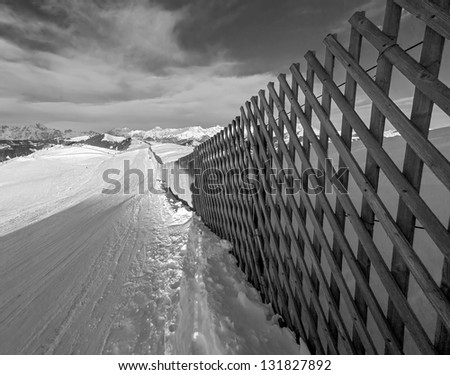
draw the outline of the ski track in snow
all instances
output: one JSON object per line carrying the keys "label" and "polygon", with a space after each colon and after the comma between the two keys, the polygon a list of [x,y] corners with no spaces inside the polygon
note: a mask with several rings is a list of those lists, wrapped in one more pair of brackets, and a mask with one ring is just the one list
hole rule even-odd
{"label": "ski track in snow", "polygon": [[103,195],[101,189],[109,186],[101,180],[103,171],[108,168],[117,168],[123,171],[123,160],[130,160],[132,168],[156,169],[147,149],[138,147],[131,151],[120,153],[89,147],[64,147],[40,151],[31,156],[0,165],[0,305],[0,354],[296,354],[300,351],[290,331],[278,327],[269,306],[262,304],[256,291],[249,285],[229,254],[229,245],[215,236],[189,211],[160,194],[136,194],[141,186],[133,179],[131,194]]}

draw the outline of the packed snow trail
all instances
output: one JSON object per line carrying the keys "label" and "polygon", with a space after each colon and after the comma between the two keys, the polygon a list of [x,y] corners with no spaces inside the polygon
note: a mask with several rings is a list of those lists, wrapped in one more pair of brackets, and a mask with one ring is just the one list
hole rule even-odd
{"label": "packed snow trail", "polygon": [[255,290],[248,285],[229,254],[229,246],[214,235],[190,212],[161,194],[152,193],[142,188],[155,185],[155,175],[143,183],[132,177],[131,194],[102,195],[102,189],[110,186],[102,180],[103,171],[112,167],[120,170],[123,185],[124,162],[129,160],[131,168],[154,172],[156,168],[146,145],[141,145],[130,151],[121,153],[90,147],[63,147],[40,151],[30,156],[0,164],[0,281],[0,354],[230,354],[299,353],[299,347],[289,331],[278,327],[269,307],[261,303]]}

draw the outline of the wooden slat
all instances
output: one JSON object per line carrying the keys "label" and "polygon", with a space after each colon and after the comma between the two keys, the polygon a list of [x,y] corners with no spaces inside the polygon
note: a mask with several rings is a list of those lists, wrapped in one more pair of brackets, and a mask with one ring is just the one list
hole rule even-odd
{"label": "wooden slat", "polygon": [[[387,0],[386,9],[383,25],[383,30],[391,41],[396,43],[400,25],[401,13],[401,8],[391,0]],[[393,67],[391,62],[381,54],[378,56],[375,80],[381,91],[388,94],[390,89]],[[372,105],[369,128],[375,139],[379,144],[383,143],[385,124],[385,115],[374,105]],[[366,157],[364,172],[368,180],[375,190],[375,192],[378,188],[379,176],[379,168],[371,153],[367,152]],[[367,199],[363,196],[361,207],[361,217],[370,235],[373,236],[375,216]],[[370,280],[371,263],[362,243],[359,241],[357,252],[358,261],[367,279]],[[356,284],[355,294],[355,298],[359,300],[358,305],[360,311],[366,318],[367,312],[367,307],[361,299],[361,288]]]}
{"label": "wooden slat", "polygon": [[[256,238],[257,229],[253,219],[253,210],[249,200],[243,193],[238,191],[238,195],[240,199],[243,210],[245,213],[245,222],[247,223],[249,242],[254,243],[255,252],[259,252],[259,258],[262,263],[266,277],[267,284],[262,277],[261,284],[266,285],[266,293],[270,293],[273,306],[277,313],[282,313],[282,310],[277,301],[276,296],[275,288],[279,288],[281,284],[276,273],[274,278],[272,270],[274,265],[270,262],[270,258],[267,251],[264,247],[256,245],[260,242]],[[237,166],[242,173],[247,167],[245,160],[243,149],[243,145],[244,141],[242,136],[243,126],[239,117],[233,122],[233,128],[235,131],[235,147],[237,158]]]}
{"label": "wooden slat", "polygon": [[229,127],[228,140],[229,149],[227,150],[231,156],[229,168],[239,173],[238,177],[234,176],[231,182],[232,188],[232,193],[235,204],[236,215],[238,220],[234,217],[238,227],[241,227],[242,245],[242,251],[247,251],[251,255],[249,261],[253,263],[254,276],[253,283],[260,290],[266,298],[268,293],[267,284],[264,279],[263,272],[263,260],[260,253],[255,247],[255,242],[253,236],[254,230],[248,221],[248,217],[247,208],[241,194],[239,194],[239,183],[240,170],[238,164],[237,146],[233,143],[237,140],[236,133],[236,122],[234,121]]}
{"label": "wooden slat", "polygon": [[[224,141],[223,139],[224,131],[223,129],[213,141],[213,150],[215,150],[216,156],[214,163],[214,167],[218,177],[219,193],[217,194],[217,198],[222,208],[221,223],[222,234],[222,238],[226,239],[230,241],[233,237],[232,224],[231,219],[229,201],[225,198],[223,182],[224,174],[226,170],[223,166],[223,158],[224,160],[223,151]],[[243,267],[241,263],[241,267],[245,273],[245,262]]]}
{"label": "wooden slat", "polygon": [[[289,135],[289,155],[291,159],[295,161],[295,157],[296,151],[294,145],[295,142],[299,142],[297,134],[297,118],[294,111],[291,111],[290,115],[291,117],[291,130],[294,129]],[[294,79],[292,77],[292,90],[293,94],[298,102],[299,88]],[[306,217],[305,209],[302,202],[300,202],[299,212],[304,221]],[[298,237],[300,249],[304,250],[304,244],[302,238]],[[272,96],[269,96],[269,108],[274,108],[273,100]],[[302,189],[303,183],[301,180],[297,182],[299,184],[298,188]],[[288,213],[292,216],[292,212],[289,211],[295,208],[294,207],[290,208],[288,206]],[[281,86],[279,86],[281,92],[283,92]],[[283,123],[280,117],[279,120]],[[271,129],[273,127],[268,127]],[[270,131],[273,133],[273,130]],[[294,181],[291,182],[294,184]]]}
{"label": "wooden slat", "polygon": [[206,164],[205,162],[206,156],[205,154],[206,142],[199,146],[200,167],[202,172],[200,178],[199,176],[200,182],[199,189],[204,199],[203,199],[201,215],[203,220],[206,225],[210,222],[208,205],[209,207],[209,197],[204,193],[205,191],[204,183],[205,185],[204,173],[203,173],[206,168]]}
{"label": "wooden slat", "polygon": [[[445,40],[441,35],[428,26],[425,31],[423,47],[421,53],[420,64],[426,68],[433,76],[437,78],[439,74]],[[433,108],[433,102],[416,87],[414,95],[411,116],[411,120],[427,139],[428,136]],[[417,156],[411,148],[407,145],[404,157],[403,170],[403,174],[417,192],[419,192],[421,184],[423,167],[423,163]],[[410,243],[413,243],[415,230],[417,212],[413,213],[402,199],[400,199],[397,212],[397,223],[403,233]],[[394,246],[391,267],[391,271],[405,295],[408,295],[409,277],[409,271],[398,251]],[[402,320],[391,301],[389,301],[387,316],[398,338],[403,338],[404,334],[404,325]],[[433,0],[440,6],[448,11],[450,0]],[[445,246],[450,247],[450,237]],[[429,232],[430,228],[426,230]]]}
{"label": "wooden slat", "polygon": [[242,223],[243,219],[234,199],[232,181],[230,181],[227,175],[232,169],[231,160],[233,156],[231,151],[229,149],[230,142],[228,138],[229,127],[226,127],[223,132],[219,134],[219,141],[225,152],[220,164],[219,167],[224,174],[224,179],[222,185],[224,189],[224,198],[227,205],[227,219],[230,233],[228,233],[228,240],[234,245],[233,249],[238,258],[245,263],[244,267],[241,267],[253,284],[259,288],[259,281],[253,260],[255,259],[248,250],[243,247],[244,242],[241,230],[243,228],[237,224]]}
{"label": "wooden slat", "polygon": [[[336,131],[315,97],[309,90],[299,71],[293,70],[293,74],[299,81],[300,86],[311,100],[314,109],[320,118],[326,123],[328,128],[335,134],[329,134],[340,154],[346,161],[347,166],[363,194],[378,217],[383,218],[380,222],[393,243],[397,246],[402,257],[415,277],[422,289],[427,292],[427,297],[436,308],[438,313],[447,324],[450,322],[450,302],[445,299],[430,274],[404,236],[395,224],[391,216],[370,184],[368,184],[365,176],[354,158],[342,143],[341,139],[336,136]],[[405,183],[405,188],[409,184],[400,173],[395,174],[396,168],[392,161],[388,158],[386,153],[380,148],[378,153],[372,151],[371,154],[376,156],[376,160],[381,165],[388,164],[392,164],[390,168],[385,169],[386,174],[392,179],[393,184]],[[379,146],[367,132],[362,122],[358,123],[356,115],[354,123],[354,129],[359,129],[363,142],[371,143],[372,150]],[[333,85],[331,83],[329,87],[332,92],[336,92],[336,100],[337,104],[342,106],[342,103],[338,103],[339,95],[338,90],[333,90]],[[354,114],[350,107],[344,112],[349,118]],[[326,75],[322,67],[322,75]],[[413,192],[412,194],[416,194],[415,190],[410,188]],[[405,202],[408,200],[404,197]],[[449,233],[444,229],[445,233]]]}
{"label": "wooden slat", "polygon": [[[330,292],[337,306],[339,306],[340,300],[340,296],[339,287],[332,272],[330,283]],[[323,85],[322,92],[322,106],[329,116],[331,112],[331,97],[327,89]],[[331,311],[328,317],[330,328],[330,335],[335,344],[338,345],[338,328],[332,317]],[[325,65],[330,76],[333,76],[334,68],[334,57],[330,53],[326,53],[325,58]],[[326,189],[326,184],[325,171],[319,162],[317,162],[317,169],[319,173],[318,179],[319,185],[322,189]],[[328,136],[323,126],[320,125],[319,133],[320,143],[326,152],[328,148]],[[315,209],[315,214],[319,223],[323,226],[324,215],[320,200],[316,200]],[[342,254],[338,246],[333,249],[337,267],[340,268],[342,265]],[[313,246],[316,250],[321,248],[320,241],[317,232],[314,231]],[[298,88],[298,85],[293,77],[292,79],[291,89]],[[291,124],[293,124],[292,120],[292,116],[295,116],[295,112],[291,110]],[[291,150],[293,146],[291,142],[290,147],[290,155],[292,155]],[[280,94],[283,92],[280,84]]]}
{"label": "wooden slat", "polygon": [[[316,196],[321,202],[322,207],[333,230],[340,247],[344,254],[356,281],[362,285],[365,291],[365,298],[373,313],[375,319],[388,344],[392,345],[392,350],[400,350],[395,338],[391,333],[380,307],[361,271],[357,263],[354,255],[327,199],[323,193]],[[336,280],[340,282],[340,288],[343,297],[348,296],[348,288],[336,263],[328,248],[325,233],[317,237],[322,240],[321,244],[325,251],[332,273],[336,275]],[[312,167],[300,143],[297,138],[291,137],[294,146],[303,164],[312,169]],[[353,311],[352,317],[355,322],[360,323],[363,327],[362,320],[356,308],[352,307],[353,301],[350,296],[346,302],[350,310]],[[303,194],[301,196],[310,212],[314,212],[309,197]],[[315,215],[311,214],[312,221],[316,231],[321,232],[320,224],[315,219]],[[302,113],[299,103],[293,102],[293,110],[297,113]],[[291,159],[288,159],[290,168],[296,173],[295,164]],[[272,96],[277,97],[272,84],[269,84],[269,90]],[[290,126],[286,126],[292,137],[295,134],[295,130]],[[331,184],[333,182],[332,178],[328,175],[325,175]],[[313,173],[312,178],[314,183],[316,183],[315,177]],[[299,178],[298,171],[295,177]],[[289,95],[289,100],[294,97]],[[293,65],[298,69],[297,64]],[[312,131],[312,128],[305,131]],[[283,119],[285,114],[281,114]],[[307,235],[302,233],[306,238]]]}
{"label": "wooden slat", "polygon": [[[206,221],[205,223],[213,230],[215,230],[213,220],[213,216],[214,212],[212,210],[212,199],[210,195],[205,193],[206,187],[205,188],[206,179],[206,175],[203,175],[203,185],[202,183],[203,190],[206,200],[205,205],[206,203],[205,217],[206,215]],[[208,140],[203,146],[203,151],[202,149],[203,157],[203,171],[207,170],[209,168],[208,163],[209,155],[209,151],[208,146],[210,142],[210,140]]]}
{"label": "wooden slat", "polygon": [[424,0],[394,0],[397,4],[404,8],[409,12],[414,15],[419,19],[426,23],[428,26],[439,34],[448,39],[450,39],[450,14],[444,9],[446,8],[441,8],[438,4],[434,4],[430,1]]}
{"label": "wooden slat", "polygon": [[[219,193],[215,196],[220,205],[222,209],[222,214],[219,219],[220,227],[222,231],[222,238],[229,239],[232,237],[231,224],[229,220],[229,206],[227,201],[225,198],[222,185],[223,181],[224,170],[222,166],[224,156],[223,155],[223,144],[221,140],[223,136],[224,130],[222,130],[214,140],[212,144],[213,149],[215,154],[214,163],[214,167],[218,176]],[[243,267],[241,266],[245,273],[245,262]]]}
{"label": "wooden slat", "polygon": [[[314,213],[314,209],[309,197],[304,190],[300,194],[305,207],[308,211],[315,229],[319,233],[318,238],[320,238],[321,244],[325,251],[332,271],[339,269],[336,264],[332,255],[331,250],[321,226]],[[315,267],[317,267],[319,274],[322,278],[322,273],[320,270],[320,262],[312,248],[312,244],[302,218],[298,211],[294,209],[294,214],[296,214],[296,219],[300,225],[300,229],[301,237],[305,240]],[[339,272],[335,272],[337,279],[340,283],[339,285],[354,319],[357,323],[361,321],[355,308],[346,284]],[[303,164],[310,170],[312,167],[303,148],[297,138],[292,138]],[[296,169],[295,162],[289,157],[287,157],[287,162],[298,180],[301,172]],[[261,91],[260,95],[264,107],[269,117],[269,123],[275,121],[271,115],[266,101],[264,100]],[[288,121],[287,129],[291,135],[295,133],[284,111],[279,115],[281,115],[285,122]],[[331,302],[331,306],[334,306],[334,302],[330,292],[325,288],[327,298]],[[283,141],[279,146],[283,148],[285,156],[289,154],[287,147]],[[288,204],[297,206],[292,196],[288,196]],[[278,139],[281,135],[274,124],[272,127]],[[281,107],[276,94],[273,94],[275,102],[280,109]],[[326,202],[323,192],[316,197]],[[327,213],[331,213],[331,207],[325,203]],[[371,348],[371,342],[369,338],[366,342],[369,348]],[[315,185],[317,181],[314,174],[311,176]],[[352,257],[353,255],[347,243],[348,253]],[[274,161],[280,165],[280,161],[274,156]],[[363,334],[365,330],[363,325],[359,325]],[[273,91],[273,86],[270,86],[271,94]],[[340,238],[345,241],[345,235]],[[323,282],[324,288],[327,283]],[[372,294],[368,292],[369,297]]]}
{"label": "wooden slat", "polygon": [[[314,84],[315,76],[314,71],[311,66],[307,65],[306,74],[306,78],[309,85],[314,88]],[[307,168],[305,164],[302,164],[301,175],[303,177],[302,181],[302,186],[305,191],[308,191],[309,187],[308,177],[304,179]],[[311,126],[312,124],[312,107],[306,99],[305,101],[305,115]],[[321,247],[319,242],[317,238],[315,245],[313,244],[312,250],[320,263],[321,253]],[[303,134],[303,147],[305,151],[310,159],[310,142],[307,135]],[[311,276],[313,288],[317,291],[319,290],[319,281],[317,277],[315,269],[312,269]],[[283,90],[280,90],[279,98],[278,109],[285,108],[285,94]],[[301,203],[300,207],[300,211],[304,220],[306,221],[307,210]],[[314,311],[312,317],[316,319]],[[321,227],[324,223],[319,221]],[[282,119],[280,117],[280,122],[283,123]],[[311,53],[315,54],[314,50]],[[282,133],[284,136],[284,131]],[[330,293],[331,296],[331,290]]]}
{"label": "wooden slat", "polygon": [[[361,53],[362,39],[361,35],[352,27],[350,35],[349,54],[359,63]],[[356,100],[357,85],[354,79],[347,72],[346,76],[345,93],[345,97],[349,104],[354,107]],[[351,148],[353,130],[349,122],[345,116],[342,117],[341,136],[343,142],[350,151]],[[360,294],[362,289],[356,285],[355,296],[355,303],[364,320],[367,320],[366,312],[367,306],[364,299]],[[340,224],[344,230],[345,227],[345,220],[346,218],[345,211],[339,200],[336,200],[336,214]],[[356,327],[354,327],[353,335],[353,339],[355,343],[355,347],[358,353],[364,353],[364,348],[360,339],[356,331]],[[345,173],[341,178],[342,186],[348,190],[349,174]],[[345,162],[341,156],[339,157],[338,166],[339,170],[347,167]],[[340,250],[335,247],[335,251],[338,257],[341,257]],[[329,50],[326,51],[331,54]]]}
{"label": "wooden slat", "polygon": [[[346,258],[350,267],[355,275],[355,279],[359,282],[363,280],[352,251],[341,228],[339,226],[329,203],[323,194],[320,194],[316,197],[322,202],[322,206],[333,229],[339,241],[339,245],[345,252]],[[381,329],[387,337],[387,342],[391,343],[393,348],[398,347],[395,343],[395,337],[391,336],[383,315],[375,298],[367,282],[363,283],[366,288],[366,297],[373,308],[374,312],[375,320],[380,323]],[[316,231],[322,234],[318,237],[323,241],[321,244],[324,249],[329,249],[323,229],[315,218],[314,209],[307,195],[303,191],[301,195],[302,201],[305,202],[305,206],[309,211],[311,215],[312,221]],[[287,128],[290,134],[295,148],[303,164],[308,168],[312,167],[298,139],[294,137],[295,131],[290,124]],[[342,288],[345,290],[347,286],[343,280],[337,267],[332,256],[327,258],[334,274],[338,275],[343,284]],[[295,169],[296,167],[295,162],[288,157],[289,166],[294,172],[296,179],[300,178],[299,172]],[[356,310],[352,310],[352,301],[350,296],[348,303],[350,311],[356,311],[352,316],[357,323],[361,321]],[[276,97],[274,90],[273,85],[268,85],[272,96]],[[312,174],[313,182],[317,183],[314,174]],[[284,112],[281,113],[282,118],[287,118]],[[303,232],[301,235],[307,238],[309,236]],[[296,215],[296,219],[300,222],[303,221]],[[330,250],[325,253],[330,255]]]}
{"label": "wooden slat", "polygon": [[[359,132],[363,132],[368,143],[365,143],[368,149],[369,155],[373,163],[378,171],[378,165],[383,166],[383,170],[398,192],[402,200],[420,221],[445,256],[450,256],[450,234],[420,196],[415,186],[409,182],[407,178],[400,172],[388,155],[377,142],[373,141],[367,132],[364,124],[360,118],[348,107],[336,88],[335,87],[334,91],[345,109],[352,117],[354,122],[358,123]],[[370,182],[373,186],[378,184],[378,177]],[[368,168],[366,168],[365,176],[370,176]],[[331,86],[336,86],[328,80],[327,84]],[[316,61],[316,65],[320,70],[320,64]],[[329,80],[329,78],[324,73],[324,79]],[[362,217],[366,220],[372,219],[368,217]]]}
{"label": "wooden slat", "polygon": [[[393,219],[362,172],[358,164],[343,143],[336,129],[321,108],[316,99],[310,92],[306,82],[300,72],[291,67],[292,72],[300,86],[309,99],[317,115],[327,128],[328,134],[340,154],[346,158],[346,164],[363,193],[371,202],[372,209],[377,213],[392,241],[399,244],[402,249],[413,256],[414,269],[420,272],[420,281],[433,288],[434,282],[428,272],[423,269],[423,265],[415,262],[417,257],[407,242],[398,231]],[[398,309],[402,311],[403,317],[408,321],[410,332],[423,352],[434,353],[434,349],[429,339],[394,280],[383,259],[349,197],[345,194],[337,193],[337,198],[340,199],[361,242],[364,246],[386,289],[396,302]],[[317,138],[313,137],[314,132],[308,124],[298,103],[291,102],[296,113],[302,122],[305,130],[309,132],[316,152],[321,160],[325,160],[326,167],[335,174],[334,168],[326,157]],[[288,83],[282,80],[282,84],[289,99],[290,97]],[[437,298],[441,295],[438,291],[434,291]]]}
{"label": "wooden slat", "polygon": [[[261,190],[258,190],[257,197],[259,204],[257,208],[258,221],[262,222],[266,221],[269,223],[267,227],[269,234],[273,237],[274,232],[272,226],[268,213],[264,204],[264,199]],[[324,353],[324,351],[316,330],[309,330],[310,336],[306,338],[310,348],[313,348],[315,353],[319,354]],[[280,278],[283,279],[287,273],[278,249],[270,249],[269,254],[273,251],[280,268]],[[250,131],[250,123],[246,115],[244,108],[241,108],[241,118],[244,124],[246,125],[249,139],[252,145],[255,146],[256,144]],[[297,315],[301,315],[301,308],[294,302],[298,300],[294,297],[289,282],[286,287],[290,298],[298,310]],[[307,327],[315,326],[309,313],[308,313],[301,316],[305,317]],[[298,294],[301,305],[307,306],[307,302],[303,293],[300,289]],[[251,168],[256,169],[250,156],[248,149],[245,148],[249,162]],[[259,155],[255,153],[255,159],[258,167],[262,167],[263,165],[259,159]],[[263,231],[262,235],[267,237],[267,233]],[[265,180],[261,178],[261,182],[265,185]],[[270,243],[267,239],[265,243]]]}
{"label": "wooden slat", "polygon": [[[326,320],[317,293],[313,288],[306,264],[302,256],[298,257],[298,258],[303,276],[308,289],[311,291],[311,300],[318,318],[321,327],[327,327]],[[301,280],[292,258],[291,254],[285,254],[287,255],[286,259],[293,276],[298,284],[301,285]],[[308,321],[309,319],[308,329],[309,337],[314,337],[317,333],[317,324],[310,311],[309,312]],[[285,206],[279,190],[279,186],[275,185],[277,192],[278,203],[280,207]],[[329,336],[324,336],[332,349],[332,353],[337,353],[337,350],[332,343]],[[248,116],[249,114],[252,125],[256,123],[254,116],[247,103]],[[281,133],[276,133],[279,147],[285,145],[282,137]],[[262,163],[257,156],[255,159],[258,168],[262,168]],[[262,142],[258,131],[254,133],[258,143]],[[242,117],[244,119],[244,123],[250,123],[245,114],[241,110]],[[278,163],[277,167],[280,167],[278,156],[274,151],[273,158]],[[266,180],[262,178],[261,181],[266,189],[269,187]],[[275,224],[280,231],[281,225],[279,220],[275,220]],[[249,134],[249,138],[253,145],[256,143],[251,134]],[[299,287],[298,292],[302,300],[303,291]],[[281,238],[284,246],[286,246],[286,241],[283,235]],[[272,209],[274,209],[274,204],[271,199],[269,203]],[[272,128],[276,132],[280,131],[276,126]],[[306,298],[301,304],[307,306]],[[268,216],[266,214],[266,220],[270,221]],[[287,214],[286,210],[282,210],[282,212]],[[291,239],[294,240],[295,236],[291,236]],[[261,128],[262,132],[266,129]],[[269,146],[272,151],[271,144]],[[290,224],[288,227],[292,229]]]}
{"label": "wooden slat", "polygon": [[[441,319],[438,319],[436,327],[435,342],[436,350],[440,354],[450,355],[450,329],[444,325]],[[441,289],[444,294],[449,301],[450,299],[450,261],[447,257],[444,261],[442,272],[442,276]],[[449,225],[449,231],[450,229],[450,223]]]}
{"label": "wooden slat", "polygon": [[[308,159],[310,158],[310,152],[311,146],[310,141],[307,135],[303,132],[303,143],[302,141],[303,148]],[[309,103],[308,103],[305,98],[304,107],[306,120],[311,124],[312,118],[312,109]],[[307,82],[313,86],[314,78],[314,74],[312,70],[308,66],[306,74],[306,78]],[[304,221],[306,221],[307,212],[301,201],[300,206],[300,212]],[[302,189],[306,191],[308,190],[308,180],[302,178],[301,181]],[[302,165],[301,175],[303,178],[305,171],[308,168],[304,165]]]}
{"label": "wooden slat", "polygon": [[[216,207],[218,208],[215,213],[214,218],[215,231],[222,237],[225,238],[225,226],[224,222],[225,212],[222,202],[219,195],[215,193],[215,188],[211,193],[213,205],[212,207]],[[217,137],[214,137],[209,144],[210,156],[209,162],[210,172],[211,170],[214,176],[218,168],[216,165],[218,156],[215,147],[215,142],[217,141]],[[214,178],[214,182],[216,181]]]}
{"label": "wooden slat", "polygon": [[435,146],[426,139],[414,125],[398,107],[393,100],[386,96],[380,88],[370,77],[352,58],[337,40],[330,35],[325,39],[325,43],[331,51],[342,63],[345,68],[353,77],[383,114],[389,120],[415,152],[442,182],[449,191],[450,189],[450,162],[437,150]]}
{"label": "wooden slat", "polygon": [[[316,69],[316,73],[325,85],[329,88],[332,95],[340,109],[349,120],[374,159],[377,163],[385,172],[386,176],[390,179],[404,201],[418,215],[426,214],[420,210],[427,211],[430,216],[423,220],[424,222],[434,218],[436,226],[442,225],[425,203],[417,192],[411,185],[382,148],[366,128],[363,122],[347,102],[337,87],[329,78],[325,71],[317,60],[311,55],[307,56]],[[446,302],[438,293],[434,298],[432,294],[428,294],[430,301],[440,313],[446,315],[450,313],[450,303]],[[408,249],[406,254],[401,250],[402,258],[412,256],[417,266],[423,269],[421,273],[424,275],[427,271],[413,250]],[[425,290],[429,290],[430,287],[438,290],[437,285],[435,286],[428,282],[420,286]],[[449,235],[448,231],[442,227],[442,236]],[[411,197],[403,195],[405,190],[411,192]],[[444,244],[450,244],[450,238],[449,236],[446,243],[444,239]],[[449,321],[450,315],[448,315],[444,320]],[[354,180],[358,183],[356,175]],[[429,276],[427,279],[433,280]],[[344,157],[344,153],[340,154]],[[347,164],[349,168],[352,166]],[[404,245],[403,249],[407,249]]]}
{"label": "wooden slat", "polygon": [[[265,177],[271,173],[271,165],[268,154],[267,150],[267,146],[264,142],[260,144],[256,144],[252,145],[255,155],[259,153],[259,157],[263,162],[263,169],[258,170],[258,174],[262,171]],[[264,197],[266,209],[268,213],[269,217],[273,216],[272,215],[271,209],[268,204],[268,200],[272,199],[271,195],[264,188],[262,196]],[[283,235],[283,233],[279,233],[275,227],[271,239],[275,247],[280,248],[280,235]],[[253,127],[254,133],[257,126],[256,127],[256,123]],[[264,126],[264,124],[259,124],[259,126]],[[266,226],[270,223],[265,223]]]}
{"label": "wooden slat", "polygon": [[[259,283],[263,290],[265,297],[268,298],[270,292],[274,297],[274,285],[278,285],[279,283],[278,279],[274,280],[271,278],[270,267],[267,257],[263,252],[263,248],[257,245],[255,237],[256,230],[252,215],[252,209],[246,196],[244,196],[240,190],[239,183],[236,182],[236,196],[240,203],[241,210],[244,223],[247,230],[247,242],[249,247],[254,255],[257,266],[257,270],[261,268],[259,279]],[[232,122],[233,135],[231,149],[234,149],[235,155],[235,167],[242,173],[245,169],[243,153],[242,142],[240,135],[242,127],[239,117]],[[282,311],[278,304],[274,299],[272,302],[275,310],[279,313]],[[239,177],[239,182],[241,182],[241,174]]]}
{"label": "wooden slat", "polygon": [[[306,288],[311,290],[311,300],[314,307],[314,311],[318,313],[314,315],[313,323],[316,324],[316,317],[318,317],[322,327],[326,325],[326,320],[318,297],[317,290],[312,289],[313,285],[312,277],[309,276],[307,267],[304,260],[303,251],[300,245],[290,222],[287,222],[287,228],[292,240],[296,245],[297,251],[301,252],[296,258],[300,263],[300,268],[305,278],[306,284]],[[281,211],[282,219],[287,220],[287,211],[279,184],[275,184],[276,192],[278,200],[278,205],[281,210],[277,210],[279,215]],[[279,151],[285,153],[287,150],[283,135],[280,130],[276,126],[271,128],[273,129],[278,140]],[[319,279],[325,288],[325,278],[320,267],[320,260],[315,253],[312,260],[319,275]],[[349,342],[348,334],[345,330],[342,320],[340,320],[340,328],[345,340],[344,346],[348,348],[349,352],[353,352]],[[303,240],[307,239],[311,249],[312,247],[311,242],[307,233],[305,225],[306,224],[298,217]],[[277,169],[281,169],[282,158],[279,157],[279,152],[276,154],[274,149],[269,144]],[[253,97],[252,101],[256,112],[259,119],[262,120],[262,112],[256,105],[256,101]],[[331,307],[335,317],[340,319],[337,306],[333,304]],[[253,122],[255,121],[253,113],[249,110],[249,115]],[[261,128],[264,136],[268,139],[269,135],[265,132],[265,128]],[[329,349],[331,353],[336,352],[336,347],[334,346]],[[324,289],[328,298],[331,302],[328,289]],[[267,113],[272,120],[273,118],[270,109]],[[286,197],[291,200],[290,204],[295,204],[291,196]],[[260,142],[260,137],[257,133],[257,141]],[[292,257],[290,256],[287,258],[291,261]],[[261,100],[266,100],[261,95]],[[266,110],[270,107],[266,106]],[[271,127],[270,122],[268,127]],[[277,223],[281,222],[278,219]],[[273,176],[270,177],[275,180]],[[267,102],[263,102],[267,105]]]}
{"label": "wooden slat", "polygon": [[[211,189],[214,181],[209,181],[212,179],[208,178],[208,188],[208,192],[210,196],[211,205],[212,217],[212,225],[215,232],[219,234],[219,236],[224,237],[224,227],[223,223],[224,211],[221,202],[218,198],[217,194]],[[208,157],[207,161],[208,171],[208,177],[213,173],[217,170],[215,165],[217,156],[214,147],[214,142],[218,138],[214,137],[207,143]]]}
{"label": "wooden slat", "polygon": [[407,78],[421,91],[425,94],[448,115],[450,115],[450,89],[437,78],[439,77],[431,72],[413,58],[378,28],[360,12],[353,14],[350,22],[361,34]]}
{"label": "wooden slat", "polygon": [[[274,291],[272,299],[278,301],[279,311],[286,320],[289,326],[291,323],[294,327],[298,327],[302,323],[299,318],[301,309],[292,298],[292,294],[289,288],[286,294],[285,286],[287,277],[283,265],[279,263],[279,249],[277,248],[275,252],[275,256],[271,253],[274,251],[271,245],[275,234],[272,226],[270,222],[266,226],[267,220],[267,211],[262,210],[260,201],[262,192],[258,191],[256,195],[254,191],[249,198],[252,200],[253,214],[257,229],[255,235],[258,241],[262,236],[265,253],[269,258],[270,270],[273,278],[277,279],[279,283]],[[251,145],[247,139],[253,130],[247,127],[247,123],[242,122],[241,136],[244,147],[246,164],[244,169],[249,170],[256,171],[254,163],[250,151],[250,147],[253,146],[253,157],[258,154],[255,145]],[[289,309],[290,305],[294,305],[295,314],[291,317]],[[314,351],[322,349],[313,346],[310,348]],[[248,134],[244,140],[244,127]],[[306,338],[305,332],[298,332]],[[293,322],[298,322],[294,326]],[[264,203],[263,207],[266,207]]]}
{"label": "wooden slat", "polygon": [[[285,194],[294,194],[294,178],[288,170],[289,175],[287,177],[285,174]],[[288,231],[287,226],[293,222],[293,210],[298,208],[295,206],[291,206],[289,203],[286,208],[287,212],[287,217],[285,225],[285,232]],[[292,145],[292,140],[289,140],[289,155],[291,158],[295,158],[295,150]],[[292,251],[293,246],[295,246],[291,239],[290,234],[287,238],[287,242],[288,250]],[[274,113],[274,105],[273,100],[270,96],[269,101],[269,109],[271,113]],[[296,118],[295,113],[291,112],[291,125],[292,123],[295,129],[296,126]],[[269,139],[273,139],[273,131],[271,126],[268,126]],[[303,241],[299,238],[297,233],[296,237],[301,249],[303,245],[304,247]],[[298,85],[293,87],[294,94],[298,99]],[[299,273],[299,278],[303,281],[303,276],[301,270]],[[301,285],[296,285],[295,290],[302,288],[303,284]],[[280,123],[284,124],[280,118]],[[327,352],[330,350],[327,348]],[[268,143],[273,144],[269,141]]]}

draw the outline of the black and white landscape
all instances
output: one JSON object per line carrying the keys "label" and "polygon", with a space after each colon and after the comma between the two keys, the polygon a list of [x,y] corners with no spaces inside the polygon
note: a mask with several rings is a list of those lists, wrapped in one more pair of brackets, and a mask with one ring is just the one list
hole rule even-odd
{"label": "black and white landscape", "polygon": [[[55,145],[0,164],[0,236],[1,240],[0,263],[0,336],[9,338],[0,342],[0,354],[153,354],[298,353],[299,349],[292,334],[286,329],[279,328],[268,306],[262,304],[256,291],[247,284],[243,275],[228,252],[230,246],[211,233],[191,211],[168,199],[158,185],[158,164],[147,143],[133,139],[127,149],[123,151],[84,144]],[[132,180],[129,194],[104,195],[101,190],[110,186],[102,180],[103,171],[112,168],[123,170],[124,161],[129,161],[132,167],[144,171],[155,171],[154,180],[146,181],[162,193],[140,193],[136,180]],[[162,159],[191,152],[191,148],[168,143],[164,151],[157,156]]]}
{"label": "black and white landscape", "polygon": [[113,354],[117,355],[254,354],[450,354],[449,246],[450,138],[450,68],[448,0],[405,1],[229,0],[0,0],[0,356],[23,354]]}

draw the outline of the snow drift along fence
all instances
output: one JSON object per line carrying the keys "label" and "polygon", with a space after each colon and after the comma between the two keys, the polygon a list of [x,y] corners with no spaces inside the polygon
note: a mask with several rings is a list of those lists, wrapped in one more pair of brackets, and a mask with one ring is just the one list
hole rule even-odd
{"label": "snow drift along fence", "polygon": [[[290,81],[283,73],[278,76],[279,85],[268,84],[268,92],[261,91],[241,108],[240,116],[216,136],[197,147],[193,153],[178,162],[179,167],[190,171],[193,206],[206,224],[218,235],[232,242],[239,265],[263,296],[283,318],[285,323],[304,339],[313,353],[390,353],[450,353],[450,241],[448,209],[444,219],[421,193],[422,176],[425,172],[436,180],[436,185],[444,192],[442,205],[449,208],[450,162],[428,138],[433,105],[438,106],[446,116],[450,116],[450,90],[438,77],[445,40],[450,38],[449,0],[389,0],[381,30],[361,13],[356,13],[350,18],[351,31],[349,48],[345,48],[334,35],[327,36],[324,63],[320,62],[312,51],[306,54],[306,74],[301,73],[299,63],[290,67]],[[416,60],[396,43],[402,16],[402,8],[426,23],[420,59]],[[410,116],[406,115],[388,94],[394,68],[415,86]],[[392,157],[383,143],[386,120],[400,133],[404,148],[400,162]],[[371,77],[359,64],[363,41],[377,50],[378,59],[375,78]],[[355,104],[358,89],[370,100],[372,107],[369,121],[362,119]],[[333,79],[337,63],[346,70],[345,92],[341,91]],[[352,149],[352,132],[358,135],[363,152]],[[338,117],[341,131],[335,127]],[[318,136],[312,126],[320,129]]]}

